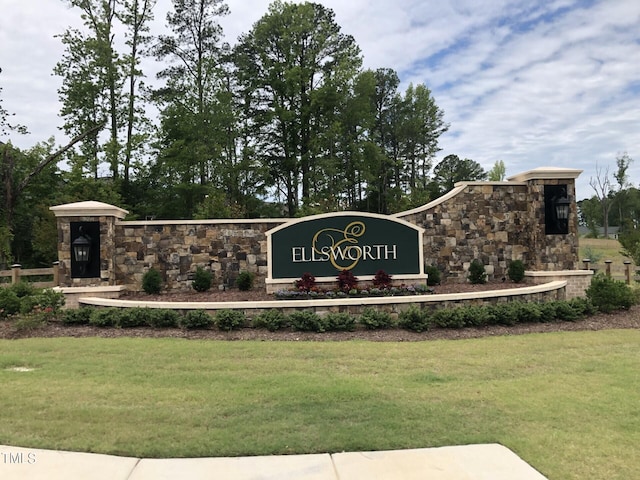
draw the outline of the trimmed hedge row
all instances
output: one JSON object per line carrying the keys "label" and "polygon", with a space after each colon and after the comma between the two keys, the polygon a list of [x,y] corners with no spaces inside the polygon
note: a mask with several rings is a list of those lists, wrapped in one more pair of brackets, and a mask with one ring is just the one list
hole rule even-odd
{"label": "trimmed hedge row", "polygon": [[359,325],[367,329],[380,329],[398,327],[418,332],[422,332],[434,327],[455,329],[493,325],[511,326],[522,323],[573,321],[600,311],[609,312],[619,309],[627,309],[637,302],[636,293],[625,283],[597,274],[586,292],[587,298],[541,303],[513,302],[479,306],[465,306],[432,310],[413,305],[395,316],[369,307],[357,318],[347,313],[331,313],[321,316],[310,310],[302,310],[286,315],[277,310],[268,310],[249,320],[242,312],[233,310],[221,310],[212,315],[203,310],[193,310],[181,315],[176,310],[140,308],[123,309],[117,308],[98,309],[87,307],[74,310],[60,311],[65,299],[62,294],[48,289],[36,289],[26,283],[0,289],[0,318],[17,315],[39,324],[58,318],[64,325],[89,325],[100,327],[132,328],[137,327],[198,329],[218,328],[224,332],[246,327],[263,328],[272,331],[290,328],[299,331],[323,332],[330,331],[352,331]]}
{"label": "trimmed hedge row", "polygon": [[577,298],[567,301],[558,301],[542,303],[512,302],[481,306],[471,306],[439,309],[432,312],[412,308],[400,314],[399,323],[400,327],[419,332],[434,327],[453,329],[459,329],[469,327],[479,327],[493,325],[511,326],[523,323],[539,323],[565,321],[575,321],[586,316],[595,314],[598,310],[589,299]]}
{"label": "trimmed hedge row", "polygon": [[262,328],[272,331],[287,329],[312,332],[353,331],[359,325],[368,330],[398,327],[418,332],[426,331],[434,327],[454,329],[493,325],[511,326],[521,323],[572,321],[596,313],[597,309],[588,299],[579,299],[541,303],[514,302],[482,306],[469,306],[439,309],[433,311],[413,305],[396,316],[369,307],[357,317],[347,313],[330,313],[321,316],[310,310],[300,310],[287,315],[278,310],[268,310],[249,320],[242,312],[233,310],[220,310],[214,316],[203,310],[191,310],[184,314],[166,309],[133,308],[129,309],[108,308],[102,309],[87,307],[63,312],[62,323],[66,325],[84,324],[99,327],[133,328],[138,327],[198,329],[218,328],[224,332],[247,327]]}

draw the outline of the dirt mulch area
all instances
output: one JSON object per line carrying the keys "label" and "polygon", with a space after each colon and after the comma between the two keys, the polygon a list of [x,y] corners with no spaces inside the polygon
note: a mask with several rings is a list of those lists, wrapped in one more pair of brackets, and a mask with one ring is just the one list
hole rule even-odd
{"label": "dirt mulch area", "polygon": [[[214,290],[200,293],[195,291],[173,292],[169,292],[156,295],[150,295],[143,292],[129,292],[119,298],[123,300],[158,301],[167,302],[230,302],[253,301],[263,301],[276,300],[273,294],[268,294],[263,290],[241,291],[237,289],[231,289],[226,291]],[[494,282],[482,284],[450,284],[440,285],[433,287],[434,294],[441,294],[473,292],[525,287],[532,285],[521,284],[517,284],[510,282]]]}
{"label": "dirt mulch area", "polygon": [[[574,322],[522,324],[510,327],[500,326],[493,326],[455,330],[436,328],[427,332],[417,333],[400,329],[379,330],[369,331],[360,326],[353,332],[333,332],[319,333],[284,331],[270,333],[266,330],[247,328],[231,332],[223,332],[216,330],[199,330],[136,328],[127,329],[111,328],[100,328],[88,326],[65,326],[55,322],[38,329],[16,332],[11,321],[0,321],[0,338],[53,337],[95,337],[112,338],[121,337],[162,338],[166,337],[190,339],[276,341],[349,341],[354,340],[377,341],[423,341],[443,339],[453,340],[493,336],[564,331],[593,331],[611,329],[640,329],[640,306],[634,306],[629,310],[611,314],[599,314]],[[273,296],[257,291],[243,292],[232,290],[224,292],[209,292],[205,293],[189,292],[166,294],[155,296],[143,294],[128,294],[122,299],[154,301],[248,301],[273,300]],[[454,293],[511,288],[518,285],[506,283],[479,285],[446,285],[435,287],[436,293]]]}

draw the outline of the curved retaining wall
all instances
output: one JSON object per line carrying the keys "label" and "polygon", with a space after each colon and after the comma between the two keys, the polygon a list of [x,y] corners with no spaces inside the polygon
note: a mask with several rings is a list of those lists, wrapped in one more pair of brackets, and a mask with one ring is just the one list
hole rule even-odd
{"label": "curved retaining wall", "polygon": [[459,306],[491,304],[514,301],[537,302],[560,300],[565,298],[567,282],[562,280],[549,282],[544,284],[517,288],[452,294],[439,294],[385,297],[369,297],[334,299],[280,300],[252,302],[151,302],[88,297],[79,298],[78,303],[86,306],[132,308],[136,307],[151,308],[165,308],[183,311],[200,309],[212,313],[225,309],[240,310],[247,316],[252,317],[268,309],[277,309],[286,314],[298,310],[311,310],[321,315],[331,312],[346,312],[356,315],[361,314],[365,308],[370,307],[396,314],[414,305],[429,309],[444,308]]}

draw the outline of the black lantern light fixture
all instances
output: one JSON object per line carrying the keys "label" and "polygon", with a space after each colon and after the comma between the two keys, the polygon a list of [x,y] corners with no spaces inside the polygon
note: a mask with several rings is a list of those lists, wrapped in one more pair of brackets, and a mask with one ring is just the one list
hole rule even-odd
{"label": "black lantern light fixture", "polygon": [[81,228],[79,234],[79,235],[72,243],[72,249],[75,261],[78,265],[81,271],[81,275],[85,273],[87,265],[90,259],[91,242],[83,233]]}
{"label": "black lantern light fixture", "polygon": [[546,235],[565,235],[569,233],[569,221],[571,210],[571,205],[572,201],[567,184],[550,184],[544,186],[544,222]]}
{"label": "black lantern light fixture", "polygon": [[568,220],[569,216],[570,200],[564,196],[556,200],[555,204],[556,218],[560,221],[564,221]]}

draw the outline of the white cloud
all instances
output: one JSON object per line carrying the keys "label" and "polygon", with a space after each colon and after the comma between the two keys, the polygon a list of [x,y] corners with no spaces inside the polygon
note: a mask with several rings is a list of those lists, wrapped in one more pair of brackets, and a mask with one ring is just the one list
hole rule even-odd
{"label": "white cloud", "polygon": [[[564,166],[585,169],[578,181],[578,194],[581,198],[593,194],[587,182],[595,173],[595,164],[615,166],[615,157],[625,150],[636,160],[629,172],[634,183],[640,183],[640,80],[637,73],[640,62],[640,3],[636,0],[491,0],[480,2],[473,0],[395,0],[316,0],[333,10],[343,33],[352,35],[361,48],[366,68],[395,68],[406,87],[409,82],[427,84],[452,127],[441,139],[442,156],[452,153],[478,161],[487,169],[499,158],[506,162],[508,175],[544,165]],[[60,142],[57,93],[61,80],[50,75],[64,48],[53,36],[62,33],[67,26],[80,24],[77,12],[60,0],[0,0],[3,27],[0,31],[0,83],[4,107],[17,114],[15,120],[28,126],[33,135],[13,142],[26,148],[55,134]],[[267,12],[269,0],[229,0],[230,15],[222,19],[226,41],[233,43]],[[170,0],[157,0],[155,34],[163,27]]]}

